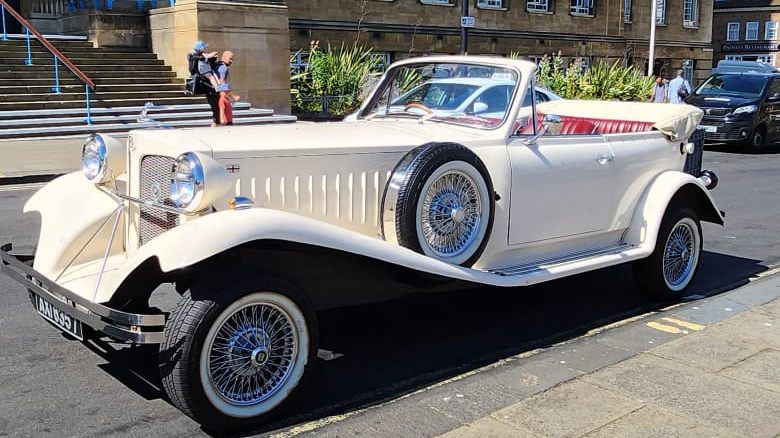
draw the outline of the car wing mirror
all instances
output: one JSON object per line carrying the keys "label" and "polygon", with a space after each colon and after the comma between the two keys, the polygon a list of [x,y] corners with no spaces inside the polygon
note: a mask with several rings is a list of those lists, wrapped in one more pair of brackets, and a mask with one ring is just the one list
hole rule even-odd
{"label": "car wing mirror", "polygon": [[527,146],[534,144],[538,139],[538,138],[547,133],[554,135],[558,135],[562,128],[562,120],[560,116],[553,114],[549,114],[544,116],[541,129],[533,136],[525,141],[524,144]]}
{"label": "car wing mirror", "polygon": [[767,99],[770,101],[776,101],[780,100],[780,92],[777,92],[773,94]]}
{"label": "car wing mirror", "polygon": [[488,110],[488,106],[486,103],[482,102],[475,102],[473,106],[473,114],[478,114],[486,112]]}

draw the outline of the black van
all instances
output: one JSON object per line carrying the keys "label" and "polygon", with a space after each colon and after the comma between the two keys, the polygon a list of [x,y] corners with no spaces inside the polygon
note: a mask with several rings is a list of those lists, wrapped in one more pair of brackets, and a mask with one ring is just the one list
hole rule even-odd
{"label": "black van", "polygon": [[686,103],[697,106],[705,112],[699,127],[705,131],[705,140],[709,143],[721,143],[736,144],[752,149],[760,149],[770,142],[780,140],[780,90],[780,73],[736,72],[734,73],[715,73],[705,81],[686,99]]}

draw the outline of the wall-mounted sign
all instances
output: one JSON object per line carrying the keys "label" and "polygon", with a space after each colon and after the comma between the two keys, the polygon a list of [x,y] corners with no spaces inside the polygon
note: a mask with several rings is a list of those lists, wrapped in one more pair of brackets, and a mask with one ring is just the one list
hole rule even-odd
{"label": "wall-mounted sign", "polygon": [[778,51],[780,50],[780,44],[752,43],[740,43],[736,44],[722,44],[722,52],[755,52]]}
{"label": "wall-mounted sign", "polygon": [[462,16],[461,19],[461,27],[474,28],[475,26],[475,17],[469,16]]}

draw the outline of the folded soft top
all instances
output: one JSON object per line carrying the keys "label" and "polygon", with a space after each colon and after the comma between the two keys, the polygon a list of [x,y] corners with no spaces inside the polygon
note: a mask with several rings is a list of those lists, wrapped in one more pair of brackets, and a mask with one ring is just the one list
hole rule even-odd
{"label": "folded soft top", "polygon": [[562,99],[537,104],[538,112],[545,114],[554,114],[562,116],[619,120],[645,122],[653,123],[653,128],[657,129],[674,141],[687,139],[696,128],[703,117],[703,111],[695,106],[657,103],[629,102],[590,100],[570,100]]}

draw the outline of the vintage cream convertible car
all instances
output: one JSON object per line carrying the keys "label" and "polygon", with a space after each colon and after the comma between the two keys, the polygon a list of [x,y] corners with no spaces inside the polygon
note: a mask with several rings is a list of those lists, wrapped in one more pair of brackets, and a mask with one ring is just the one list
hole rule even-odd
{"label": "vintage cream convertible car", "polygon": [[[210,429],[244,428],[264,420],[288,402],[310,372],[318,349],[317,310],[387,298],[414,290],[443,291],[478,285],[526,286],[622,263],[632,263],[639,289],[658,296],[677,297],[690,285],[700,262],[702,239],[700,220],[722,224],[724,219],[708,191],[717,181],[713,172],[697,170],[697,146],[689,140],[703,113],[687,105],[558,100],[522,106],[526,93],[534,94],[534,64],[526,61],[476,57],[431,57],[406,60],[392,65],[352,122],[315,124],[309,123],[171,130],[136,130],[125,143],[104,134],[91,136],[83,147],[83,172],[64,175],[37,191],[24,208],[43,217],[32,268],[3,246],[2,269],[25,286],[39,314],[75,338],[102,336],[125,342],[160,344],[159,364],[163,385],[174,405]],[[448,96],[429,96],[428,101],[391,106],[403,93],[429,80],[472,76],[508,83],[509,106],[482,102],[457,113],[437,114],[437,107],[451,105]],[[181,296],[175,309],[153,309],[148,301],[163,283],[173,283]]]}

